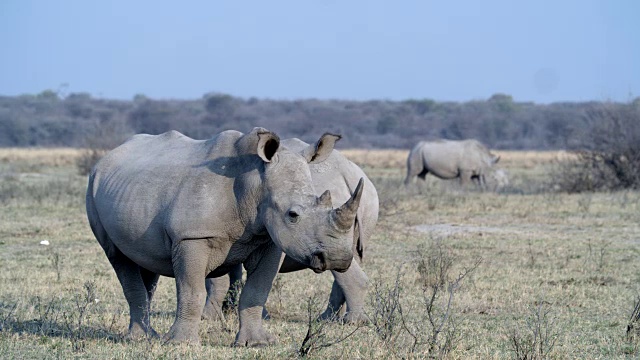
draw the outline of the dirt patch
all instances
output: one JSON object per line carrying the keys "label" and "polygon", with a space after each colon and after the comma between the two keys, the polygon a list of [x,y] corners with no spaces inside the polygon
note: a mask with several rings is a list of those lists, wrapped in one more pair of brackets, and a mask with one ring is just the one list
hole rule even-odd
{"label": "dirt patch", "polygon": [[450,236],[455,234],[468,233],[491,233],[504,232],[505,230],[500,228],[494,227],[477,226],[457,224],[434,224],[430,225],[419,225],[414,227],[414,229],[420,232],[429,233],[434,233],[443,236]]}

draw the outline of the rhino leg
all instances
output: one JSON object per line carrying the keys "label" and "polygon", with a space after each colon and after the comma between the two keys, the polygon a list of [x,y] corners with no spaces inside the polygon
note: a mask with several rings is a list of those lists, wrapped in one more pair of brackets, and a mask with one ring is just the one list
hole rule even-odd
{"label": "rhino leg", "polygon": [[243,269],[242,264],[237,264],[229,273],[229,281],[228,290],[225,298],[222,304],[222,310],[235,310],[238,305],[238,301],[242,287],[243,287],[242,278],[242,273]]}
{"label": "rhino leg", "polygon": [[242,285],[242,264],[239,264],[230,271],[228,275],[224,275],[216,278],[208,278],[205,283],[207,294],[207,298],[203,312],[202,319],[207,320],[219,319],[223,320],[225,311],[235,310],[238,305],[238,301]]}
{"label": "rhino leg", "polygon": [[461,186],[463,187],[467,186],[470,182],[474,180],[474,175],[472,171],[464,170],[460,170],[459,173],[459,177]]}
{"label": "rhino leg", "polygon": [[478,173],[480,174],[474,172],[470,175],[470,179],[475,183],[478,188],[482,190],[486,190],[486,182],[485,175],[481,173]]}
{"label": "rhino leg", "polygon": [[[203,320],[224,319],[224,313],[228,311],[233,311],[237,309],[238,301],[242,287],[242,266],[241,264],[233,270],[227,275],[222,276],[218,278],[206,280],[207,298],[202,318]],[[263,320],[270,320],[270,315],[265,306],[262,313]]]}
{"label": "rhino leg", "polygon": [[353,323],[366,322],[367,318],[364,312],[364,305],[367,288],[368,278],[364,272],[356,261],[352,261],[350,268],[346,272],[342,273],[332,271],[334,280],[328,306],[324,313],[319,317],[322,319],[335,319],[340,317],[339,310],[345,311],[345,301],[346,303],[346,311],[344,316],[341,320],[347,323]]}
{"label": "rhino leg", "polygon": [[140,271],[143,282],[147,291],[147,302],[151,303],[154,294],[157,287],[157,283],[159,279],[159,275],[143,268],[140,268]]}
{"label": "rhino leg", "polygon": [[247,271],[247,279],[240,296],[239,307],[239,319],[240,327],[235,339],[234,346],[263,346],[272,344],[276,342],[276,338],[265,330],[262,323],[262,312],[272,285],[281,263],[281,251],[275,244],[270,243],[255,251],[247,260],[244,265]]}
{"label": "rhino leg", "polygon": [[110,256],[109,260],[113,267],[121,284],[124,294],[129,306],[130,314],[130,322],[127,335],[126,337],[130,339],[137,339],[149,336],[157,336],[157,333],[151,328],[149,317],[150,310],[149,305],[150,301],[149,297],[149,293],[146,287],[142,273],[141,268],[114,247],[119,254],[114,256]]}
{"label": "rhino leg", "polygon": [[413,178],[417,176],[419,178],[424,181],[426,176],[429,172],[426,166],[425,166],[421,164],[419,166],[415,165],[408,167],[407,171],[407,175],[404,181],[404,185],[408,185],[412,182]]}
{"label": "rhino leg", "polygon": [[[180,241],[173,250],[173,265],[177,294],[177,308],[174,322],[166,336],[168,342],[188,342],[199,343],[199,326],[206,299],[206,292],[204,276],[209,272],[207,268],[209,259],[210,249],[207,239],[192,239]],[[214,268],[218,265],[214,264]]]}
{"label": "rhino leg", "polygon": [[148,336],[157,336],[157,334],[150,325],[149,315],[150,311],[149,304],[154,291],[158,276],[140,267],[122,253],[115,245],[109,237],[100,222],[97,220],[91,223],[92,229],[98,241],[103,249],[119,280],[129,307],[130,313],[130,323],[126,337],[130,339],[136,339]]}
{"label": "rhino leg", "polygon": [[346,312],[344,307],[345,299],[345,295],[340,286],[335,278],[333,283],[328,305],[326,309],[319,317],[319,319],[324,320],[332,320],[337,319],[340,315],[340,313]]}
{"label": "rhino leg", "polygon": [[205,287],[207,292],[207,296],[204,309],[202,315],[202,320],[212,320],[217,319],[222,321],[224,320],[223,307],[223,302],[229,286],[229,277],[226,275],[216,278],[208,278],[205,282]]}

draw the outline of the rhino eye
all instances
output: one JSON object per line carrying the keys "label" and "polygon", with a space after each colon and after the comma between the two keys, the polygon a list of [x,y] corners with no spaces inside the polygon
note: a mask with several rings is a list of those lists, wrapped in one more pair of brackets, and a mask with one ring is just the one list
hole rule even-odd
{"label": "rhino eye", "polygon": [[289,210],[287,213],[287,215],[289,219],[292,223],[297,223],[299,220],[299,215],[296,211],[292,210]]}

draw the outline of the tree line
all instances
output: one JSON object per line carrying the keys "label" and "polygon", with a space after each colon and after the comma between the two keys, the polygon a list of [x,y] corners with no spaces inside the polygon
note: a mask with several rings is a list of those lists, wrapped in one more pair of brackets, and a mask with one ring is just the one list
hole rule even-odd
{"label": "tree line", "polygon": [[547,104],[514,101],[510,95],[496,94],[485,100],[462,102],[441,102],[428,99],[410,99],[403,101],[377,100],[364,101],[307,99],[289,100],[242,98],[220,93],[208,93],[196,100],[161,100],[139,95],[130,100],[116,100],[93,97],[86,93],[73,93],[63,96],[53,90],[45,90],[37,95],[0,96],[0,147],[55,146],[85,147],[89,138],[93,141],[112,142],[104,146],[113,146],[134,133],[158,134],[173,129],[197,139],[206,139],[221,131],[231,129],[247,132],[257,125],[274,131],[284,138],[295,137],[311,142],[326,131],[344,135],[338,148],[411,148],[417,141],[439,138],[456,139],[475,138],[496,149],[522,149],[533,150],[574,149],[589,146],[589,141],[593,140],[589,130],[599,128],[592,114],[606,111],[640,113],[640,97],[625,103],[603,102],[567,102]]}

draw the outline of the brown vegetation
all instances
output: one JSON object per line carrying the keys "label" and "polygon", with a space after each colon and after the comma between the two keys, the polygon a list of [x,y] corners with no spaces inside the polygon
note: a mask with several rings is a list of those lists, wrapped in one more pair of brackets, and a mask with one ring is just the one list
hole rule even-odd
{"label": "brown vegetation", "polygon": [[[284,138],[297,137],[306,141],[314,141],[318,133],[329,131],[344,135],[340,147],[410,149],[417,141],[444,138],[455,140],[474,138],[495,149],[526,150],[560,150],[583,145],[588,137],[582,130],[592,125],[584,121],[588,114],[604,104],[597,102],[539,104],[515,101],[507,94],[496,94],[485,101],[453,102],[439,102],[429,99],[411,99],[403,101],[374,100],[370,101],[326,100],[309,99],[297,100],[244,99],[216,93],[206,94],[200,99],[186,100],[158,100],[139,95],[130,101],[95,99],[88,94],[74,93],[62,98],[48,90],[40,94],[11,97],[0,97],[0,146],[59,146],[86,147],[85,139],[95,134],[96,127],[104,126],[128,133],[142,133],[157,134],[170,130],[178,130],[195,139],[206,139],[221,131],[230,129],[247,132],[256,125],[275,131]],[[606,103],[609,107],[620,108],[640,105],[640,98],[630,103]]]}
{"label": "brown vegetation", "polygon": [[[164,345],[160,340],[126,341],[123,337],[128,325],[127,305],[114,272],[91,233],[84,212],[86,177],[78,175],[72,160],[43,161],[49,155],[56,159],[55,151],[33,152],[12,153],[11,161],[0,161],[1,193],[0,228],[0,358],[291,358],[304,351],[309,358],[422,358],[442,357],[455,359],[554,358],[637,358],[638,339],[626,340],[625,331],[639,289],[634,279],[639,270],[640,193],[636,190],[601,193],[571,194],[554,192],[545,187],[552,155],[512,154],[508,169],[514,176],[512,192],[502,194],[455,190],[436,178],[406,190],[402,185],[402,168],[365,168],[379,192],[381,201],[380,221],[367,249],[368,254],[363,266],[371,281],[366,314],[381,310],[375,303],[399,304],[403,317],[394,316],[392,311],[378,312],[389,321],[378,321],[379,332],[372,323],[362,327],[325,323],[321,329],[309,323],[309,298],[325,300],[332,283],[331,275],[306,272],[279,275],[278,294],[271,294],[266,307],[276,310],[265,326],[280,338],[279,345],[261,349],[231,349],[238,318],[230,315],[224,323],[208,322],[201,325],[203,346]],[[164,334],[173,321],[175,308],[175,285],[172,279],[161,278],[152,306],[154,328]],[[461,281],[449,303],[448,285],[437,290],[432,315],[436,328],[430,324],[424,296],[435,293],[431,286],[453,281],[472,267],[480,257],[484,261]],[[426,252],[436,240],[442,244],[441,261]],[[446,311],[453,322],[438,326]],[[38,161],[37,175],[28,163]],[[306,334],[315,341],[302,344]],[[314,311],[319,312],[324,306],[321,302]],[[536,193],[526,189],[543,189]],[[50,245],[39,245],[45,239]]]}

